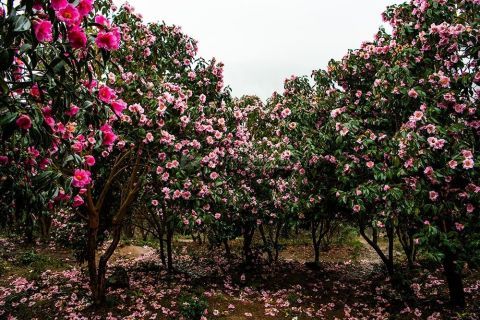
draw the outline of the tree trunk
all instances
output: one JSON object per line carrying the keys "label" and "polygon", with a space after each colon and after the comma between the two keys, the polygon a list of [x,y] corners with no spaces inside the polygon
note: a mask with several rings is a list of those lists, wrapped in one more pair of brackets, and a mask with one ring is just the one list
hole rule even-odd
{"label": "tree trunk", "polygon": [[167,268],[168,272],[172,272],[173,270],[173,255],[172,250],[173,230],[170,226],[167,226]]}
{"label": "tree trunk", "polygon": [[449,289],[450,301],[452,306],[463,309],[465,306],[465,297],[461,272],[459,268],[455,262],[453,255],[450,253],[444,255],[446,256],[443,261],[444,272],[446,277]]}
{"label": "tree trunk", "polygon": [[44,242],[48,241],[50,235],[50,231],[52,220],[53,219],[49,216],[42,214],[39,219],[40,224],[41,238]]}
{"label": "tree trunk", "polygon": [[259,230],[261,235],[262,241],[264,245],[264,250],[267,252],[269,264],[273,262],[273,254],[272,254],[270,242],[268,240],[265,234],[265,233],[263,225],[262,223],[259,227]]}
{"label": "tree trunk", "polygon": [[[393,276],[394,272],[393,255],[386,256],[376,242],[368,237],[365,232],[365,226],[361,225],[360,226],[360,233],[367,243],[374,249],[381,259],[385,266],[389,275],[389,276]],[[394,251],[390,248],[389,244],[389,253]],[[389,243],[390,243],[390,239],[389,238]]]}
{"label": "tree trunk", "polygon": [[111,243],[103,255],[99,259],[98,263],[97,265],[96,253],[98,228],[90,227],[88,233],[87,256],[90,284],[93,302],[96,307],[101,306],[106,302],[106,274],[108,261],[117,247],[121,237],[121,225],[117,225],[113,227],[113,238]]}
{"label": "tree trunk", "polygon": [[252,265],[253,259],[253,254],[251,248],[251,246],[255,229],[254,225],[253,227],[249,225],[248,226],[244,226],[243,234],[244,238],[243,245],[243,251],[245,260],[245,264],[249,266]]}
{"label": "tree trunk", "polygon": [[26,213],[25,226],[25,237],[26,243],[31,244],[34,242],[34,222],[32,216],[33,215],[29,212]]}
{"label": "tree trunk", "polygon": [[319,265],[320,263],[319,259],[320,257],[320,241],[317,240],[317,235],[318,225],[316,222],[312,221],[311,224],[311,235],[312,243],[314,250],[314,261],[315,265]]}
{"label": "tree trunk", "polygon": [[282,223],[280,221],[279,224],[277,227],[276,234],[275,232],[274,247],[275,252],[274,261],[277,262],[278,262],[279,253],[280,249],[279,242],[280,236],[282,232],[283,229],[288,229],[283,227],[286,226]]}
{"label": "tree trunk", "polygon": [[223,242],[227,258],[230,258],[231,256],[231,251],[230,246],[228,240],[229,239],[224,239]]}

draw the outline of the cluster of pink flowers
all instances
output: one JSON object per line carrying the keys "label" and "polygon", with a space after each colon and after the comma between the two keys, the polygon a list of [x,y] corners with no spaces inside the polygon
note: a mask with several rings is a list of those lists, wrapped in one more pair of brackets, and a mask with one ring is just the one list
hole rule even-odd
{"label": "cluster of pink flowers", "polygon": [[[93,9],[93,4],[94,0],[80,0],[76,5],[65,0],[51,0],[50,6],[55,11],[55,15],[58,21],[65,23],[68,29],[68,40],[73,49],[81,49],[86,47],[88,40],[85,30],[81,25],[82,19],[90,15]],[[115,50],[119,49],[121,38],[119,27],[110,28],[110,23],[104,16],[98,16],[94,18],[96,22],[102,25],[96,37],[95,42],[98,48],[109,50]],[[41,18],[33,21],[33,29],[36,39],[42,43],[53,41],[53,26],[52,21]],[[46,16],[43,12],[43,6],[38,3],[33,8],[38,11],[40,16]]]}

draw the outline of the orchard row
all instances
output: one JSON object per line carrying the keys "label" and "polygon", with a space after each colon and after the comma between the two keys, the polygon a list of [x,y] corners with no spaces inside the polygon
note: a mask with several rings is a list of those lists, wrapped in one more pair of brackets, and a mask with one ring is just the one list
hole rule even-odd
{"label": "orchard row", "polygon": [[[392,279],[400,272],[393,253],[394,242],[400,241],[409,267],[414,268],[418,252],[443,266],[454,305],[463,306],[462,269],[478,267],[480,256],[480,177],[479,173],[480,95],[480,2],[476,0],[417,0],[388,8],[383,17],[394,31],[380,30],[372,41],[363,42],[360,49],[349,51],[340,61],[330,61],[327,70],[314,71],[311,78],[293,76],[286,80],[283,94],[274,93],[265,103],[253,95],[234,99],[223,81],[223,64],[197,57],[197,43],[178,28],[160,23],[146,23],[127,3],[118,9],[108,0],[25,0],[0,2],[0,111],[1,139],[0,162],[1,225],[4,229],[21,231],[31,242],[38,233],[45,237],[51,234],[66,247],[75,247],[88,262],[90,285],[95,305],[104,303],[107,265],[123,234],[135,228],[160,240],[161,260],[172,269],[172,241],[174,233],[207,234],[211,244],[229,246],[229,240],[242,237],[245,263],[253,264],[252,240],[256,231],[260,234],[270,261],[278,260],[279,238],[283,231],[299,226],[310,228],[317,264],[323,241],[339,222],[355,225],[362,236],[379,255]],[[386,249],[379,244],[379,238],[386,239]]]}

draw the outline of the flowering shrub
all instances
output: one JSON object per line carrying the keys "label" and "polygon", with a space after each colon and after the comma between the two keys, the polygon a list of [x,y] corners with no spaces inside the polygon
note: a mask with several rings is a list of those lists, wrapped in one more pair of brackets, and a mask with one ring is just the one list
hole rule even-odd
{"label": "flowering shrub", "polygon": [[[270,262],[278,260],[280,235],[294,226],[309,226],[317,264],[321,242],[341,219],[357,226],[364,240],[376,251],[394,280],[397,274],[393,249],[397,237],[412,268],[418,251],[443,265],[453,303],[463,306],[462,267],[478,268],[480,247],[478,215],[480,192],[478,168],[480,123],[478,107],[480,92],[478,0],[416,0],[389,8],[383,15],[394,31],[380,30],[373,39],[322,70],[313,72],[313,85],[307,77],[293,76],[285,81],[283,93],[274,93],[265,104],[253,95],[232,99],[223,79],[223,65],[215,60],[207,61],[197,56],[197,43],[178,28],[161,23],[145,23],[128,3],[117,9],[109,0],[25,0],[0,2],[0,120],[2,149],[0,155],[0,200],[2,225],[21,227],[31,242],[38,224],[46,235],[52,224],[58,241],[77,247],[87,261],[93,302],[101,305],[105,300],[107,264],[120,242],[123,227],[141,216],[147,228],[159,241],[161,258],[170,271],[173,267],[172,241],[174,233],[208,233],[212,244],[224,244],[228,253],[228,241],[242,235],[245,263],[253,263],[253,234],[258,230]],[[387,238],[386,249],[378,244],[379,235]]]}

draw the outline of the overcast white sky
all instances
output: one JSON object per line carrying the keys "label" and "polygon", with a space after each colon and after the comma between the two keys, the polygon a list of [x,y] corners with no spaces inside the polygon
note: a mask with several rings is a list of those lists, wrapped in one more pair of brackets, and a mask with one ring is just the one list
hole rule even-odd
{"label": "overcast white sky", "polygon": [[[273,91],[281,91],[283,87],[283,80],[291,75],[310,75],[312,70],[325,67],[331,58],[340,58],[351,48],[358,48],[362,41],[371,39],[382,23],[381,14],[388,5],[404,2],[404,0],[236,0],[130,0],[136,11],[142,13],[146,21],[160,21],[181,26],[184,32],[199,41],[199,54],[207,59],[214,57],[225,63],[225,82],[232,87],[234,95],[255,94],[264,99],[269,97]],[[125,2],[124,0],[113,0],[118,4]]]}

